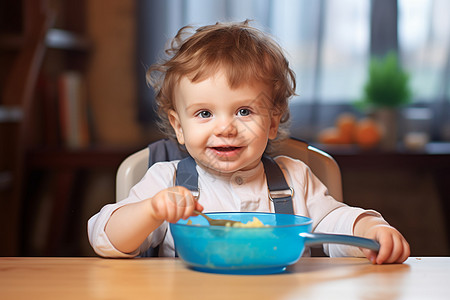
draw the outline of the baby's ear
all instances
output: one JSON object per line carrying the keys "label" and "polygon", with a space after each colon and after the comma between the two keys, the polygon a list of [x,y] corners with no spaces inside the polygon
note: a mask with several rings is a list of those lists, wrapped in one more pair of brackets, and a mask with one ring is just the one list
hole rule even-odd
{"label": "baby's ear", "polygon": [[276,138],[278,134],[278,130],[281,118],[281,114],[277,113],[272,113],[271,118],[271,122],[269,130],[269,139],[272,140]]}
{"label": "baby's ear", "polygon": [[169,121],[176,134],[177,139],[179,144],[182,145],[184,144],[184,136],[179,117],[178,113],[174,110],[169,110],[168,115]]}

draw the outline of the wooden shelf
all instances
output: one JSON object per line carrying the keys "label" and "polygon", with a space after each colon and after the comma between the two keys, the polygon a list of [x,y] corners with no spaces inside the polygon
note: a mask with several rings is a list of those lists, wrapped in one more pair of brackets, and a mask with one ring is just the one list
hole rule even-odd
{"label": "wooden shelf", "polygon": [[[48,30],[45,39],[45,44],[47,48],[52,49],[69,50],[76,51],[87,52],[91,49],[92,45],[91,41],[86,37],[76,33],[65,30],[53,28]],[[4,34],[0,36],[0,49],[12,51],[19,51],[25,44],[25,39],[23,35],[15,34]]]}
{"label": "wooden shelf", "polygon": [[390,167],[410,169],[411,168],[418,168],[435,169],[450,168],[450,143],[442,142],[433,142],[428,144],[423,150],[417,151],[407,150],[400,146],[396,151],[391,151],[387,152],[379,150],[362,150],[356,146],[334,146],[315,144],[316,147],[332,155],[338,163],[344,165],[349,168],[374,168],[374,169]]}
{"label": "wooden shelf", "polygon": [[46,36],[46,43],[47,47],[57,49],[67,50],[84,51],[89,51],[91,47],[90,41],[85,37],[75,33],[64,30],[58,29],[50,29]]}
{"label": "wooden shelf", "polygon": [[138,149],[122,148],[100,147],[91,147],[93,148],[75,149],[53,148],[41,148],[30,150],[27,156],[27,160],[28,166],[33,168],[56,169],[74,169],[72,170],[83,169],[110,168],[115,170],[126,157]]}
{"label": "wooden shelf", "polygon": [[[65,0],[50,1],[44,0],[23,0],[19,2],[8,1],[8,9],[2,16],[2,23],[7,25],[0,35],[1,62],[6,64],[0,73],[2,96],[0,110],[1,139],[7,141],[1,152],[6,157],[0,157],[0,172],[6,179],[2,181],[1,199],[6,199],[5,206],[0,217],[0,227],[9,229],[0,235],[6,246],[0,249],[0,254],[11,256],[20,254],[20,229],[27,220],[22,216],[28,209],[24,195],[29,187],[28,176],[34,169],[44,174],[48,170],[58,174],[56,180],[64,182],[66,187],[70,187],[80,168],[88,169],[98,167],[116,168],[126,153],[121,151],[116,152],[109,149],[70,151],[59,149],[51,149],[29,150],[50,142],[42,137],[49,128],[54,131],[54,136],[58,135],[58,124],[44,127],[50,116],[41,114],[43,109],[48,109],[56,121],[58,112],[56,102],[58,96],[54,92],[53,75],[75,70],[82,73],[86,70],[91,46],[90,40],[85,37],[86,29],[86,8],[85,1]],[[58,187],[53,202],[55,215],[65,212],[58,209],[63,197],[65,192]],[[55,217],[53,224],[58,227],[61,220]],[[43,84],[53,85],[48,93]],[[63,51],[53,51],[47,56],[51,49]],[[55,139],[54,145],[60,141]],[[61,171],[60,166],[66,168]]]}
{"label": "wooden shelf", "polygon": [[4,50],[13,50],[15,51],[20,50],[24,43],[24,38],[22,35],[14,34],[4,34],[0,35],[0,48]]}
{"label": "wooden shelf", "polygon": [[[27,191],[30,195],[25,201],[34,195],[36,189],[43,174],[51,174],[52,182],[52,187],[50,190],[51,206],[51,210],[49,218],[49,226],[47,238],[45,244],[44,255],[61,255],[65,250],[62,249],[71,243],[66,241],[66,237],[71,230],[78,231],[68,219],[73,211],[80,211],[83,204],[82,198],[87,182],[86,175],[93,171],[102,170],[115,174],[121,162],[129,155],[138,149],[105,147],[94,147],[79,149],[52,148],[47,147],[45,148],[38,148],[30,150],[27,154],[26,164],[28,168],[28,178]],[[29,217],[25,218],[24,223],[26,228],[30,228],[31,224],[28,220],[34,217],[29,208],[28,212]],[[28,206],[33,205],[29,201]],[[76,249],[72,250],[76,253]]]}
{"label": "wooden shelf", "polygon": [[0,123],[19,122],[23,119],[23,113],[21,108],[19,107],[9,107],[1,106],[0,104]]}

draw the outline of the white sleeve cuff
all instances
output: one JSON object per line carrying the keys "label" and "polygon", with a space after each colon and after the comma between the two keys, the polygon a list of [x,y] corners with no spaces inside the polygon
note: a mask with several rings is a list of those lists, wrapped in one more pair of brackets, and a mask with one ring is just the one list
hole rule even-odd
{"label": "white sleeve cuff", "polygon": [[[326,226],[323,224],[319,224],[314,231],[318,232],[338,234],[353,235],[353,230],[355,222],[361,214],[366,214],[382,218],[381,214],[373,210],[365,210],[360,208],[350,207],[342,207],[331,212],[326,218],[326,223],[335,225],[331,226]],[[364,255],[360,248],[353,246],[338,244],[324,244],[323,247],[326,254],[331,257],[364,257]]]}

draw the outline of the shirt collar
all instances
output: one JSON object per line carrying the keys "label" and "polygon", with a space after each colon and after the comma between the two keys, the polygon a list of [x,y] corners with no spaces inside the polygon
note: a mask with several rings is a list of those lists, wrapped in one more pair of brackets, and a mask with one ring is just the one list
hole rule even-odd
{"label": "shirt collar", "polygon": [[224,181],[229,181],[234,179],[232,178],[240,177],[245,180],[245,182],[251,181],[263,173],[264,173],[264,167],[262,161],[260,161],[255,167],[249,170],[241,171],[237,171],[233,173],[220,173],[222,174],[211,173],[197,164],[197,171],[199,175],[211,178],[212,179]]}

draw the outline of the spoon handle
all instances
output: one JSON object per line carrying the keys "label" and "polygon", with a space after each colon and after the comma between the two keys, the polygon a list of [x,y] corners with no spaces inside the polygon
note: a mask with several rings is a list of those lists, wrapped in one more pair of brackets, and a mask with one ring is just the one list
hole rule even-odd
{"label": "spoon handle", "polygon": [[210,221],[212,220],[210,217],[201,212],[197,210],[194,210],[194,214],[195,213],[202,216],[203,217],[207,220]]}

